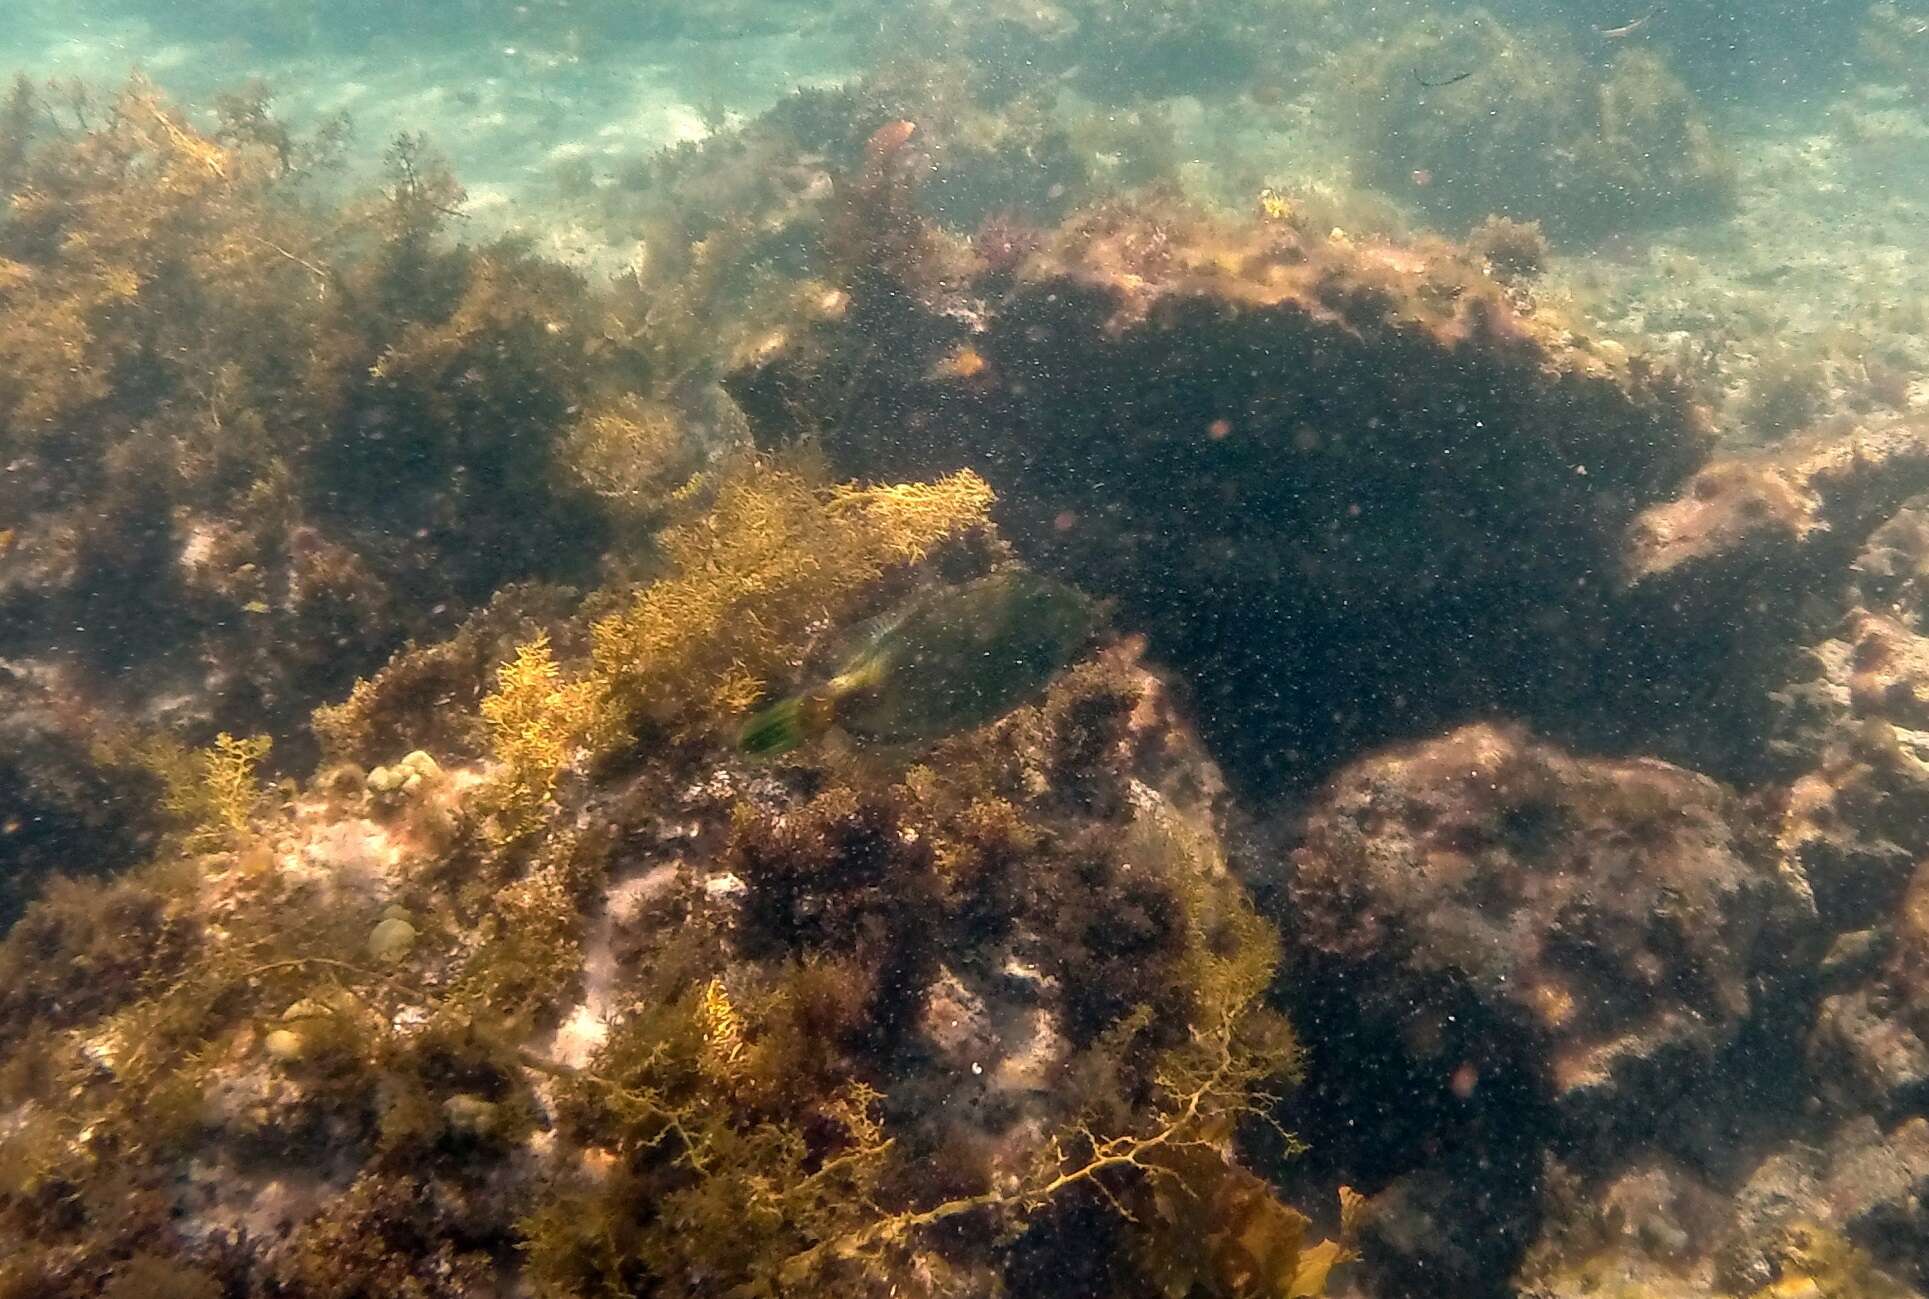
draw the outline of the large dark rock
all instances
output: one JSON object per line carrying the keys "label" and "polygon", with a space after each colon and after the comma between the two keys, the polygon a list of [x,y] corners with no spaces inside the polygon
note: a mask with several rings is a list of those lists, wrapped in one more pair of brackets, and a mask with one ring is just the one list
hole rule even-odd
{"label": "large dark rock", "polygon": [[83,701],[61,686],[59,673],[43,665],[0,661],[0,932],[9,926],[52,874],[91,875],[114,872],[143,858],[159,830],[152,792],[124,770],[107,768],[94,756],[97,720]]}
{"label": "large dark rock", "polygon": [[916,230],[891,177],[855,187],[851,210],[874,251],[840,318],[805,327],[760,351],[729,383],[764,443],[815,436],[841,474],[910,479],[968,464],[1000,492],[999,525],[1028,560],[1121,601],[1121,623],[1149,632],[1156,653],[1194,684],[1202,727],[1235,776],[1259,791],[1314,783],[1348,755],[1496,710],[1532,718],[1542,730],[1632,748],[1701,702],[1733,643],[1698,620],[1692,643],[1671,634],[1681,615],[1663,603],[1626,604],[1618,590],[1624,533],[1639,509],[1667,498],[1703,462],[1708,438],[1700,416],[1667,372],[1609,345],[1594,346],[1484,273],[1470,255],[1440,242],[1408,246],[1302,232],[1284,221],[1225,227],[1172,207],[1109,207],[1073,217],[1025,260],[959,262]]}

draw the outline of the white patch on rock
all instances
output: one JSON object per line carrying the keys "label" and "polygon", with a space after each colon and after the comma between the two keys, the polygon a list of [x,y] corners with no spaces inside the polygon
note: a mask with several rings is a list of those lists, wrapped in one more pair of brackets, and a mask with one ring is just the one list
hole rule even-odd
{"label": "white patch on rock", "polygon": [[574,1008],[558,1027],[543,1054],[557,1064],[572,1068],[585,1068],[608,1038],[609,1026],[594,998],[587,998]]}
{"label": "white patch on rock", "polygon": [[322,877],[326,882],[382,900],[391,892],[394,872],[402,860],[402,852],[381,825],[358,818],[327,823],[316,828],[300,848],[298,858],[301,871]]}
{"label": "white patch on rock", "polygon": [[568,1011],[548,1041],[534,1048],[539,1054],[560,1065],[578,1069],[587,1066],[608,1037],[618,971],[615,949],[616,931],[634,921],[648,901],[671,888],[678,874],[677,863],[666,863],[612,883],[606,891],[603,908],[589,926],[583,941],[583,999]]}

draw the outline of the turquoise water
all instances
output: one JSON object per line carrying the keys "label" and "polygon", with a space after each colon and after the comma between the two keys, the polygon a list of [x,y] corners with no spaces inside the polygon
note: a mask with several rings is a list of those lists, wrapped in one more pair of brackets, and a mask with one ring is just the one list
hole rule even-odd
{"label": "turquoise water", "polygon": [[[135,66],[190,103],[260,77],[293,124],[346,113],[355,124],[353,159],[372,171],[396,131],[424,130],[466,181],[472,215],[494,227],[525,228],[569,256],[603,262],[624,256],[620,234],[582,222],[584,188],[614,189],[655,151],[742,125],[795,88],[851,85],[871,71],[934,57],[993,108],[1014,103],[1062,122],[1095,184],[1160,182],[1237,209],[1267,186],[1355,187],[1363,180],[1396,222],[1463,228],[1488,209],[1569,222],[1605,257],[1577,270],[1583,304],[1606,326],[1669,337],[1771,331],[1778,346],[1834,328],[1864,328],[1914,292],[1925,138],[1919,107],[1921,17],[1910,7],[1843,3],[1748,9],[1715,3],[1614,6],[1261,3],[1138,5],[774,5],[487,4],[410,7],[405,14],[287,4],[145,6],[94,1],[70,6],[27,5],[3,37],[10,66],[35,76],[114,81]],[[1710,149],[1735,170],[1732,200],[1673,212],[1660,175],[1601,179],[1553,177],[1554,193],[1534,195],[1567,145],[1517,134],[1523,119],[1594,96],[1617,58],[1656,55],[1717,133]],[[1404,166],[1376,118],[1411,112],[1437,133]],[[1724,343],[1731,388],[1766,342]],[[1682,146],[1666,133],[1642,140],[1637,127],[1625,149],[1650,160]],[[1499,24],[1523,66],[1492,65],[1500,50],[1471,29]],[[1406,69],[1391,80],[1358,64],[1375,47]],[[1631,193],[1632,212],[1584,216]],[[1915,354],[1912,337],[1886,334],[1880,342]],[[1525,76],[1544,105],[1516,95]]]}

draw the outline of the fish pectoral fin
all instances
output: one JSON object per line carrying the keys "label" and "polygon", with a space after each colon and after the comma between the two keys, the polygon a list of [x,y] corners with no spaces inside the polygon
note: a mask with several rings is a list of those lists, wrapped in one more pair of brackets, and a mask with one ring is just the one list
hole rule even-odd
{"label": "fish pectoral fin", "polygon": [[879,650],[865,655],[829,682],[823,693],[830,699],[844,698],[876,688],[883,683],[891,667],[893,657],[887,650]]}

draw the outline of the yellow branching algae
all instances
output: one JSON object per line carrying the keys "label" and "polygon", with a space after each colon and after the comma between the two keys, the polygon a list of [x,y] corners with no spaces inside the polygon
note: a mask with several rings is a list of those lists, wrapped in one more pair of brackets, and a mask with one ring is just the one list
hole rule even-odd
{"label": "yellow branching algae", "polygon": [[527,1024],[551,1020],[583,975],[583,903],[601,882],[600,863],[578,835],[556,831],[541,842],[525,875],[493,893],[474,926],[475,942],[450,991],[449,1001],[502,1021]]}
{"label": "yellow branching algae", "polygon": [[582,413],[566,433],[566,462],[572,472],[619,516],[648,518],[659,510],[678,480],[686,476],[694,455],[685,438],[682,420],[670,405],[628,392]]}
{"label": "yellow branching algae", "polygon": [[[1022,1232],[1029,1217],[1086,1187],[1175,1230],[1188,1230],[1200,1194],[1242,1206],[1213,1258],[1188,1277],[1216,1294],[1292,1299],[1323,1293],[1325,1271],[1345,1256],[1343,1245],[1301,1243],[1305,1220],[1278,1203],[1261,1181],[1228,1165],[1217,1148],[1230,1138],[1232,1123],[1267,1100],[1262,1084],[1291,1074],[1291,1037],[1256,1005],[1273,968],[1271,933],[1248,911],[1220,916],[1240,931],[1219,955],[1193,950],[1199,1001],[1186,1039],[1156,1054],[1148,1079],[1154,1098],[1126,1120],[1113,1113],[1127,1098],[1093,1091],[1088,1112],[985,1190],[910,1203],[896,1184],[906,1171],[875,1090],[860,1080],[817,1078],[795,1068],[798,1000],[781,986],[764,991],[752,1016],[715,977],[671,1007],[642,1011],[622,1027],[592,1069],[561,1072],[584,1141],[611,1146],[625,1172],[551,1205],[524,1222],[538,1292],[559,1297],[609,1293],[647,1277],[666,1294],[711,1293],[686,1278],[709,1277],[725,1293],[836,1294],[907,1272],[938,1225],[975,1214],[1002,1235]],[[1127,1075],[1157,1017],[1144,1010],[1121,1021],[1090,1065],[1095,1076]],[[1189,905],[1219,911],[1202,888]],[[1163,1232],[1147,1227],[1148,1246]]]}
{"label": "yellow branching algae", "polygon": [[157,776],[162,786],[161,804],[187,851],[203,851],[231,844],[246,832],[262,792],[256,777],[256,768],[272,746],[266,735],[239,739],[223,732],[204,750],[191,750],[168,737],[158,737],[135,744],[128,757]]}
{"label": "yellow branching algae", "polygon": [[755,702],[770,676],[791,662],[812,624],[836,620],[893,563],[914,563],[941,543],[984,523],[993,499],[989,487],[969,470],[925,486],[823,487],[796,468],[749,459],[718,480],[708,510],[666,530],[661,540],[668,575],[642,589],[627,607],[596,623],[591,632],[593,672],[607,687],[613,718],[645,717],[685,728],[734,717]]}
{"label": "yellow branching algae", "polygon": [[[58,248],[58,254],[10,277],[12,291],[0,310],[0,419],[19,433],[58,426],[109,394],[116,366],[156,329],[166,328],[149,293],[160,279],[186,274],[218,291],[250,276],[276,277],[279,258],[270,240],[251,242],[231,227],[260,194],[260,178],[227,150],[189,128],[149,87],[137,81],[103,110],[110,125],[77,141],[71,167],[59,173],[34,175],[13,197],[8,245]],[[182,265],[163,260],[182,242],[175,230],[215,231]]]}
{"label": "yellow branching algae", "polygon": [[494,670],[513,659],[518,646],[533,641],[576,604],[579,594],[567,588],[529,584],[513,584],[501,590],[446,640],[405,647],[373,675],[358,681],[343,700],[316,709],[310,721],[326,760],[371,766],[391,761],[413,748],[427,747],[442,755],[467,759],[481,755],[489,745],[488,727],[477,705],[499,683]]}
{"label": "yellow branching algae", "polygon": [[564,680],[544,635],[518,648],[515,659],[499,668],[496,690],[481,702],[481,712],[490,733],[491,751],[504,768],[502,813],[505,830],[513,836],[530,829],[554,785],[557,772],[570,751],[587,734],[593,717],[594,683]]}
{"label": "yellow branching algae", "polygon": [[967,470],[932,483],[872,487],[822,484],[801,467],[745,457],[694,489],[681,517],[658,537],[664,573],[589,627],[589,662],[573,675],[559,667],[544,636],[527,643],[498,672],[496,688],[480,705],[500,771],[501,827],[511,838],[530,829],[571,751],[585,744],[603,748],[621,741],[639,724],[694,736],[734,720],[759,699],[772,677],[791,666],[811,632],[847,617],[861,596],[893,567],[916,564],[941,544],[984,526],[993,498],[988,486]]}

